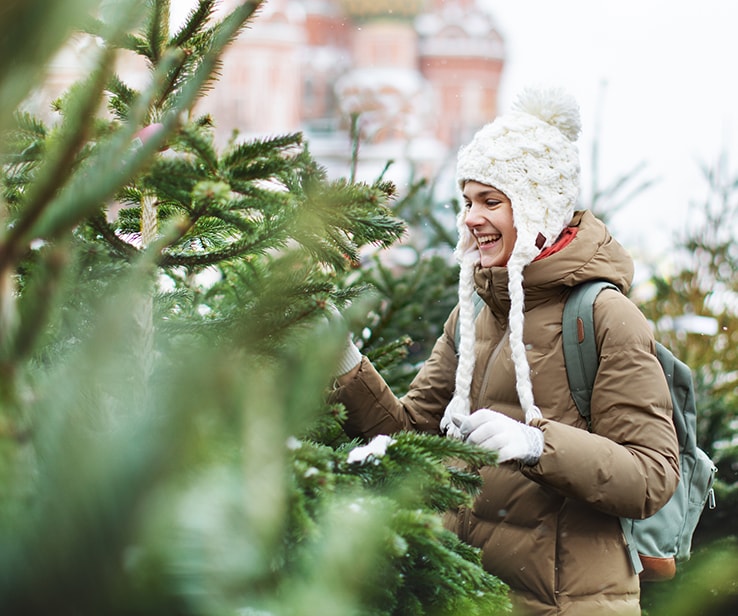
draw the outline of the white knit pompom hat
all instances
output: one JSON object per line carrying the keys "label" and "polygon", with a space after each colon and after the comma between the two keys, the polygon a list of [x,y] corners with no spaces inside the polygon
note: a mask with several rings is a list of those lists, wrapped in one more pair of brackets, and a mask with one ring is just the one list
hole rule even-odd
{"label": "white knit pompom hat", "polygon": [[[457,164],[457,180],[461,189],[467,181],[474,181],[497,188],[511,200],[517,239],[507,265],[510,300],[510,342],[516,377],[516,388],[527,422],[541,415],[533,400],[530,372],[523,341],[524,298],[522,281],[524,268],[546,247],[555,241],[572,218],[579,191],[579,156],[576,143],[581,127],[578,105],[572,97],[560,89],[527,89],[520,94],[511,112],[499,117],[479,130],[469,144],[459,150]],[[454,397],[445,411],[442,427],[450,436],[458,436],[451,416],[469,414],[469,394],[474,361],[473,275],[475,266],[480,262],[475,240],[464,223],[466,215],[464,208],[457,219],[459,236],[455,255],[461,266],[459,289],[461,339]]]}

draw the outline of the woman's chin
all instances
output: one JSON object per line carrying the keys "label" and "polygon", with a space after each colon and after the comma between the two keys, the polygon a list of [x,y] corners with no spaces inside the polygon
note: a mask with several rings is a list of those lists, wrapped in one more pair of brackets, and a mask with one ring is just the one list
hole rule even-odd
{"label": "woman's chin", "polygon": [[480,254],[480,267],[487,268],[499,265],[499,260],[496,255],[490,255]]}
{"label": "woman's chin", "polygon": [[503,255],[496,251],[494,254],[486,254],[480,250],[480,266],[484,268],[497,267],[504,267],[509,259],[509,255]]}

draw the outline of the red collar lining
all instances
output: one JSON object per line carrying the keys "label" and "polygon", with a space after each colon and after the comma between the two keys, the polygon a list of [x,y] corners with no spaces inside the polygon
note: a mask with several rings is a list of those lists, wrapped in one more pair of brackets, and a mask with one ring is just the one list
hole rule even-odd
{"label": "red collar lining", "polygon": [[555,242],[550,246],[541,251],[539,254],[534,260],[535,261],[545,258],[563,249],[573,240],[577,233],[578,227],[570,226],[565,228]]}

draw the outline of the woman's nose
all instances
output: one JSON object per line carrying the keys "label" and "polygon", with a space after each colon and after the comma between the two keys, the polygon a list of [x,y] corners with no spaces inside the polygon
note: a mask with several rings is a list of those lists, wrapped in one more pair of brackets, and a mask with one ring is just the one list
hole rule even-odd
{"label": "woman's nose", "polygon": [[469,229],[478,226],[483,223],[483,219],[481,215],[482,211],[481,207],[472,203],[468,209],[466,214],[465,223]]}

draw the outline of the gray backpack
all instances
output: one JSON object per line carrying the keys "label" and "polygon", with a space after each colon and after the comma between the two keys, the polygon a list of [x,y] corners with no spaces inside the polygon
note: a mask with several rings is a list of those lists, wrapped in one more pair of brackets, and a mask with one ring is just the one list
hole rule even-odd
{"label": "gray backpack", "polygon": [[[712,510],[715,506],[714,493],[712,487],[717,469],[706,453],[696,445],[696,406],[691,369],[657,341],[657,356],[667,380],[673,404],[673,418],[680,448],[680,480],[673,496],[655,515],[642,520],[620,518],[633,568],[642,581],[658,581],[672,579],[676,572],[676,563],[690,558],[692,538],[702,512],[707,502]],[[605,287],[620,291],[614,284],[604,281],[591,281],[575,287],[565,305],[562,322],[563,344],[567,374],[572,397],[580,413],[590,427],[590,405],[593,386],[599,362],[594,329],[593,310],[595,298]],[[475,318],[484,306],[483,300],[475,293],[474,298]],[[457,323],[456,342],[458,347],[460,337]]]}
{"label": "gray backpack", "polygon": [[[620,518],[635,570],[643,581],[670,580],[676,574],[676,562],[689,559],[693,534],[705,505],[709,501],[709,508],[715,508],[713,485],[716,468],[706,453],[696,445],[696,406],[691,369],[657,341],[657,356],[667,380],[673,404],[673,419],[680,448],[680,480],[673,496],[657,513],[647,519],[637,520]],[[594,281],[580,285],[574,289],[566,303],[563,316],[563,341],[566,367],[571,393],[581,415],[590,423],[590,399],[599,361],[594,332],[593,309],[595,298],[605,288],[618,289],[615,285],[604,281]]]}

